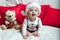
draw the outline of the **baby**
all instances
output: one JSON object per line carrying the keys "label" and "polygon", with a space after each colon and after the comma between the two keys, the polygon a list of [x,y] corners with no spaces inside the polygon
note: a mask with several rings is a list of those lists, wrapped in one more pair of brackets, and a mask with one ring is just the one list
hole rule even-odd
{"label": "baby", "polygon": [[28,17],[24,19],[23,26],[22,30],[23,38],[26,39],[30,36],[31,36],[31,35],[36,37],[40,36],[40,32],[42,29],[42,25],[40,17],[39,19],[38,17],[41,11],[41,8],[39,4],[32,2],[34,3],[31,3],[27,5],[25,11],[25,15]]}

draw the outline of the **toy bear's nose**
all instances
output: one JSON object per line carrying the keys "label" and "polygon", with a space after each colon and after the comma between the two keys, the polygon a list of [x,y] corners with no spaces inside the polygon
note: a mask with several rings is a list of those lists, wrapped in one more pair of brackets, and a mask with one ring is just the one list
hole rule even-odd
{"label": "toy bear's nose", "polygon": [[10,17],[12,16],[7,16]]}

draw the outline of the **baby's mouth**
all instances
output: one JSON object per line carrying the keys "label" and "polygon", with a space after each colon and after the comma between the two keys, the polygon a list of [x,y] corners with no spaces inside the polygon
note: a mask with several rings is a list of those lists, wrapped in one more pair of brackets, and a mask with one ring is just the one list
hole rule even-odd
{"label": "baby's mouth", "polygon": [[32,14],[32,16],[35,16],[37,14]]}

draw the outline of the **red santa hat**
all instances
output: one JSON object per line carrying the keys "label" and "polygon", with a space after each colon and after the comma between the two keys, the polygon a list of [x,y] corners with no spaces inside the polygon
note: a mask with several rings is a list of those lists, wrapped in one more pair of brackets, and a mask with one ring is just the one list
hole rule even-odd
{"label": "red santa hat", "polygon": [[34,7],[38,8],[39,12],[38,16],[41,12],[41,7],[38,3],[32,2],[33,3],[29,3],[26,7],[25,11],[22,11],[23,16],[24,15],[27,15],[27,13],[30,9],[28,8]]}

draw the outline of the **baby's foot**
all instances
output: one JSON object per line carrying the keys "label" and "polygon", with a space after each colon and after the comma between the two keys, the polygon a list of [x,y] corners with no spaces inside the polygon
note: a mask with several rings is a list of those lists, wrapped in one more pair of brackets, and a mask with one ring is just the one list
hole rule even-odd
{"label": "baby's foot", "polygon": [[33,34],[34,36],[39,37],[40,34],[36,32],[36,33]]}

